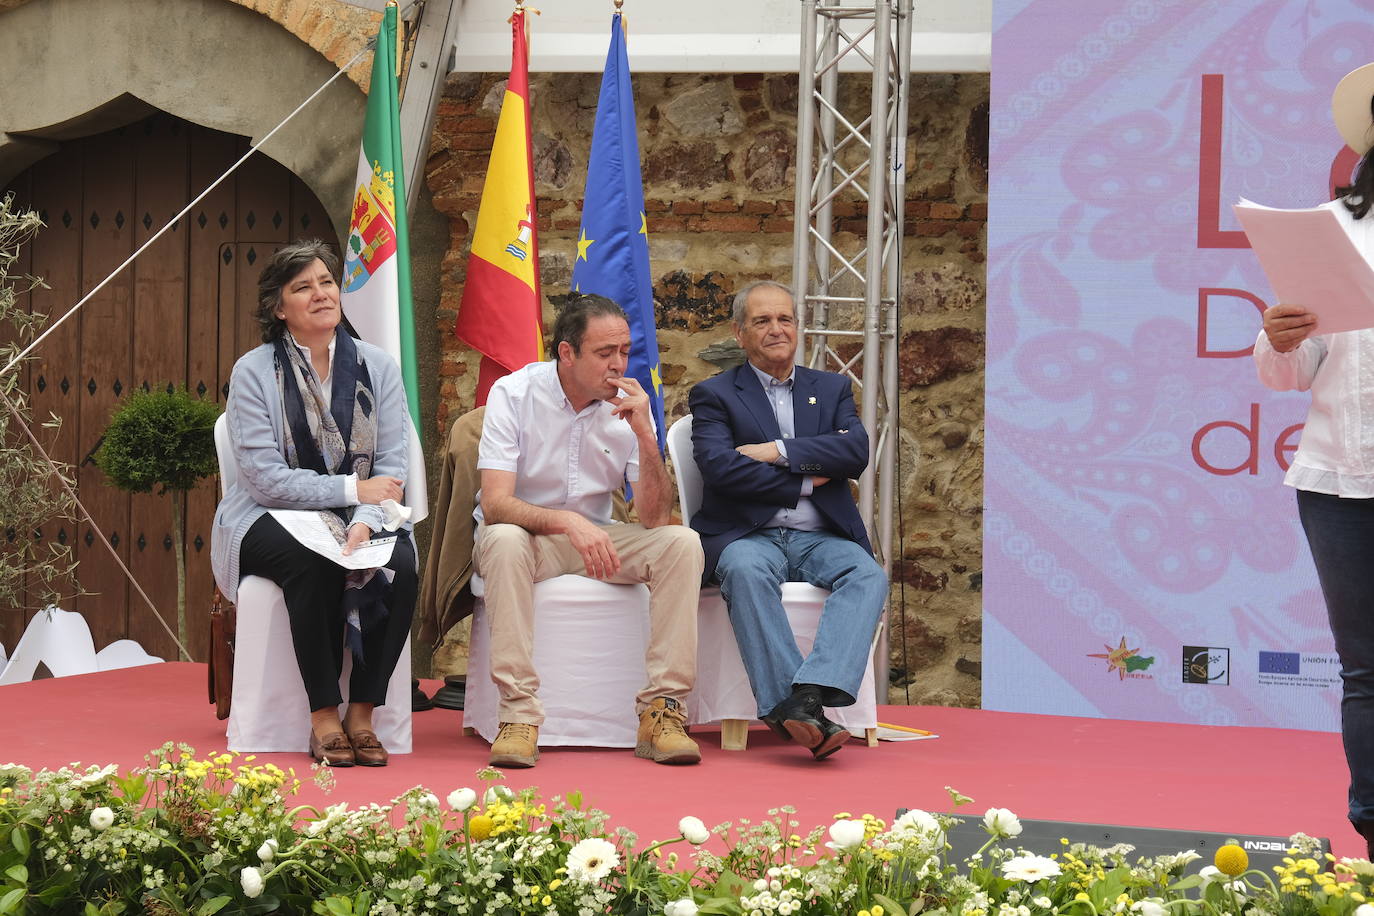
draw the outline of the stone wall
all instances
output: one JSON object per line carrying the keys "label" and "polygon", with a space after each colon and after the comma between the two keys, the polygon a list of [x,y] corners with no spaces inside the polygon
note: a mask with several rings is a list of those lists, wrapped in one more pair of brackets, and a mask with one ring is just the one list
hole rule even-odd
{"label": "stone wall", "polygon": [[[899,558],[893,566],[890,701],[977,706],[980,699],[981,559],[988,75],[916,74],[911,83],[900,330]],[[717,353],[734,345],[729,325],[729,300],[740,283],[765,276],[790,281],[798,78],[784,74],[638,74],[635,87],[663,379],[669,420],[685,414],[689,388],[718,370]],[[450,218],[451,240],[443,267],[441,304],[436,316],[442,344],[437,435],[473,404],[478,357],[453,336],[470,241],[505,82],[504,74],[454,74],[447,81],[432,142],[427,178],[435,207]],[[536,74],[530,79],[546,328],[568,290],[600,74]],[[837,241],[851,246],[867,220],[863,202],[848,195],[835,203]],[[867,79],[845,77],[840,92],[846,103],[867,105]],[[438,657],[454,668],[462,666],[462,646]]]}

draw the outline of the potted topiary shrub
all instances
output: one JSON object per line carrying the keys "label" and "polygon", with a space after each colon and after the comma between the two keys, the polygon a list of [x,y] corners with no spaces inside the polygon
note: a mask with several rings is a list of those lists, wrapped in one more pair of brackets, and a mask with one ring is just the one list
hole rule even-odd
{"label": "potted topiary shrub", "polygon": [[158,487],[158,493],[171,495],[173,522],[173,545],[177,574],[177,635],[183,646],[187,645],[184,515],[186,495],[201,479],[218,471],[213,429],[221,406],[191,395],[186,389],[169,387],[165,390],[135,391],[116,408],[94,460],[115,487],[133,493],[147,493]]}

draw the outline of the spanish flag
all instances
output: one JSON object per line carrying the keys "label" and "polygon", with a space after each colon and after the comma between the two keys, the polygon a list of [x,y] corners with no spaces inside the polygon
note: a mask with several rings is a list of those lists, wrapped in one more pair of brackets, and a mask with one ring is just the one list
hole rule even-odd
{"label": "spanish flag", "polygon": [[472,242],[465,285],[456,327],[457,336],[483,355],[475,405],[483,405],[492,384],[502,376],[544,357],[542,333],[536,224],[537,218],[532,165],[525,10],[517,10],[511,18],[513,42],[511,71],[500,114]]}

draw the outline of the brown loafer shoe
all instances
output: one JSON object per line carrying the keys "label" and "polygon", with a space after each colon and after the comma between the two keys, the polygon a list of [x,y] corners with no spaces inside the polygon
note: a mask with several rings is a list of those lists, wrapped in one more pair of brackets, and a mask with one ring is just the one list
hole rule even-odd
{"label": "brown loafer shoe", "polygon": [[350,767],[355,765],[355,757],[353,747],[343,732],[334,732],[320,739],[312,731],[309,744],[309,754],[317,761],[331,767]]}
{"label": "brown loafer shoe", "polygon": [[366,728],[348,733],[347,737],[353,748],[354,759],[357,765],[375,767],[386,766],[389,759],[389,754],[374,732]]}

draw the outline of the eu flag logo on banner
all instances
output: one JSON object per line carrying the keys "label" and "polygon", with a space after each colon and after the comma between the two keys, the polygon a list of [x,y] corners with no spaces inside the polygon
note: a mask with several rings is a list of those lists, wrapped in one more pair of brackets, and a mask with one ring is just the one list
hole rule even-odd
{"label": "eu flag logo on banner", "polygon": [[652,402],[660,453],[665,441],[663,397],[649,259],[647,232],[633,98],[621,13],[613,14],[612,33],[597,107],[584,199],[583,214],[572,278],[574,292],[603,295],[615,301],[627,314],[632,339],[627,374],[639,380]]}
{"label": "eu flag logo on banner", "polygon": [[1296,652],[1259,651],[1258,671],[1262,673],[1296,675],[1300,673],[1300,654]]}

